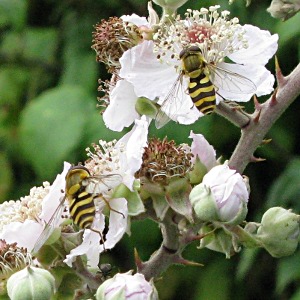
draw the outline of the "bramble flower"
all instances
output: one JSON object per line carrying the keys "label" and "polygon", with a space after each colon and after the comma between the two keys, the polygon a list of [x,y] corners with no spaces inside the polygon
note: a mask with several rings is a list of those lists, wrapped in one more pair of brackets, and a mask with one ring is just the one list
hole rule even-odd
{"label": "bramble flower", "polygon": [[[82,255],[87,255],[88,263],[91,267],[97,267],[99,260],[99,254],[105,250],[113,248],[126,232],[128,212],[127,201],[125,198],[113,198],[113,189],[122,183],[127,186],[129,190],[133,190],[133,184],[135,179],[134,174],[140,167],[145,146],[147,145],[148,123],[144,117],[140,120],[136,120],[136,124],[130,132],[125,135],[118,141],[114,141],[110,142],[100,141],[98,145],[94,145],[94,151],[87,149],[90,159],[86,162],[85,166],[90,172],[92,176],[112,175],[99,186],[101,193],[94,200],[99,210],[95,217],[93,224],[93,228],[103,232],[105,225],[105,217],[102,212],[104,207],[109,207],[109,222],[108,231],[105,236],[104,244],[100,244],[101,238],[98,233],[88,229],[85,230],[82,243],[77,247],[71,250],[64,261],[67,265],[71,266],[76,257]],[[91,192],[96,187],[87,185],[87,191]]]}
{"label": "bramble flower", "polygon": [[194,187],[190,195],[190,199],[198,218],[204,221],[219,221],[232,224],[238,224],[245,219],[247,212],[247,204],[249,197],[249,193],[246,180],[241,175],[234,170],[230,169],[227,164],[215,166],[204,176],[202,183]]}
{"label": "bramble flower", "polygon": [[122,274],[120,273],[116,274],[114,277],[107,280],[98,288],[96,295],[96,300],[130,300],[137,300],[141,299],[154,300],[158,299],[158,295],[156,290],[153,284],[146,281],[143,274],[137,273],[132,276],[132,271]]}
{"label": "bramble flower", "polygon": [[[65,187],[65,176],[71,165],[69,163],[65,163],[63,172],[57,176],[52,185],[47,182],[44,182],[42,187],[33,187],[30,191],[30,195],[23,197],[17,201],[12,201],[1,203],[0,224],[0,237],[10,244],[17,243],[18,247],[23,247],[30,251],[32,250],[45,225],[49,220],[58,206],[63,195],[62,191]],[[53,226],[57,228],[62,221],[62,218],[59,218]]]}
{"label": "bramble flower", "polygon": [[[240,25],[238,18],[228,19],[229,11],[218,12],[219,5],[208,9],[194,10],[188,10],[183,21],[178,15],[174,20],[160,24],[158,30],[154,35],[154,41],[146,41],[124,52],[120,60],[121,67],[119,76],[132,84],[131,88],[137,97],[145,97],[160,104],[164,101],[182,70],[179,55],[181,51],[192,45],[199,47],[206,63],[228,72],[223,75],[219,72],[215,74],[209,74],[211,81],[217,89],[217,103],[225,99],[244,102],[249,100],[255,94],[259,96],[273,92],[274,77],[264,66],[277,50],[277,43],[278,37],[251,25]],[[180,98],[180,108],[173,103],[165,113],[174,120],[182,124],[192,124],[203,114],[199,112],[186,92],[189,78],[184,75],[177,94]],[[129,92],[125,89],[119,92],[125,93]],[[228,59],[234,63],[227,63]],[[132,98],[131,106],[135,102]],[[234,73],[239,75],[229,75]]]}

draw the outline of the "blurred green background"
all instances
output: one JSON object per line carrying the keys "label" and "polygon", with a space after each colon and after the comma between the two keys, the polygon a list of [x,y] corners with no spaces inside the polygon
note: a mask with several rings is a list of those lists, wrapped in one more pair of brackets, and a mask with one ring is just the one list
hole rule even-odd
{"label": "blurred green background", "polygon": [[[43,181],[53,181],[57,173],[61,172],[64,159],[75,164],[86,159],[84,149],[92,142],[96,142],[100,139],[108,140],[121,137],[124,133],[111,132],[104,126],[99,109],[96,105],[98,78],[107,79],[106,69],[95,61],[95,54],[91,47],[93,26],[102,19],[134,13],[147,17],[147,0],[0,0],[0,201],[19,198],[28,194],[31,187],[35,185],[40,186]],[[206,250],[199,251],[195,242],[186,249],[185,257],[204,264],[203,268],[172,266],[156,283],[161,299],[221,299],[300,299],[300,251],[288,258],[274,259],[264,251],[244,251],[227,261],[224,255]],[[298,98],[267,135],[273,142],[258,149],[257,156],[267,158],[265,162],[249,165],[244,173],[250,177],[251,191],[248,220],[259,221],[262,214],[268,207],[281,205],[286,208],[293,208],[295,212],[300,212],[300,166],[299,151],[300,125],[299,118],[300,106]],[[231,15],[239,17],[242,24],[249,23],[279,34],[279,50],[277,54],[283,73],[288,75],[300,60],[300,14],[284,23],[271,17],[266,11],[270,1],[256,1],[246,10],[244,1],[238,0],[230,7],[226,1],[191,0],[179,11],[183,12],[187,7],[195,9],[217,4],[231,11]],[[241,131],[217,115],[200,119],[195,125],[187,127],[170,124],[159,131],[151,127],[151,135],[173,138],[178,142],[187,142],[190,130],[204,134],[208,140],[225,159],[230,157],[238,140]],[[133,248],[137,248],[142,259],[147,260],[153,251],[159,247],[161,238],[157,225],[148,221],[132,223],[132,236],[124,238],[111,253],[102,255],[104,261],[110,261],[115,267],[115,271],[123,272],[134,267]],[[267,66],[274,73],[274,58]],[[247,111],[253,112],[253,103],[247,103]]]}

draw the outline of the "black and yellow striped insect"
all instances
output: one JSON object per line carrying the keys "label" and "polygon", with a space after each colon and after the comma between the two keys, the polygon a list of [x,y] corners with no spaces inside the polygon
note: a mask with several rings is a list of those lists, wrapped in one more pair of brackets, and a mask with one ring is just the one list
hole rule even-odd
{"label": "black and yellow striped insect", "polygon": [[99,233],[101,237],[102,242],[104,242],[101,232],[93,228],[92,227],[97,208],[94,202],[95,198],[100,197],[111,210],[121,214],[123,214],[115,210],[110,207],[109,203],[102,194],[104,191],[108,191],[121,182],[121,176],[117,174],[110,174],[94,176],[91,176],[89,170],[83,166],[74,166],[70,168],[66,175],[65,194],[61,199],[58,206],[36,242],[32,253],[36,253],[53,232],[55,228],[55,224],[62,214],[65,200],[68,199],[69,209],[69,213],[75,225],[82,229],[89,229]]}
{"label": "black and yellow striped insect", "polygon": [[197,109],[204,114],[210,114],[215,110],[216,104],[216,96],[219,87],[226,91],[239,94],[250,94],[255,92],[256,88],[255,84],[249,79],[243,76],[228,70],[222,69],[211,63],[206,62],[199,47],[197,46],[191,46],[181,51],[179,57],[182,64],[180,73],[167,96],[163,101],[159,110],[155,118],[155,124],[157,128],[163,127],[167,122],[171,120],[174,115],[181,110],[182,104],[181,96],[179,91],[182,84],[183,77],[186,76],[189,78],[188,89],[188,93]]}

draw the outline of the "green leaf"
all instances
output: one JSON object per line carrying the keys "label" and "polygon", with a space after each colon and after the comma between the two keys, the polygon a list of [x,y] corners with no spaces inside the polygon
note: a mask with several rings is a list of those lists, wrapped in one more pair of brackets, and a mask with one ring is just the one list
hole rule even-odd
{"label": "green leaf", "polygon": [[31,62],[32,60],[32,64],[41,62],[49,64],[56,62],[55,56],[58,45],[58,38],[57,31],[52,28],[28,28],[21,33],[11,32],[6,34],[2,44],[1,51],[4,55],[10,58],[20,59],[21,57]]}
{"label": "green leaf", "polygon": [[1,203],[5,200],[8,193],[12,185],[12,179],[13,175],[11,169],[11,167],[7,158],[5,154],[0,152],[0,164],[1,168],[0,177],[0,203]]}
{"label": "green leaf", "polygon": [[299,13],[290,19],[285,22],[278,22],[277,28],[276,26],[273,32],[277,32],[280,37],[280,42],[281,48],[284,48],[286,43],[293,40],[297,39],[297,35],[299,38],[300,32],[300,26],[295,26],[295,24],[299,24],[300,22],[300,15]]}
{"label": "green leaf", "polygon": [[300,280],[300,260],[299,251],[295,255],[288,257],[280,259],[279,262],[276,277],[276,283],[277,281],[276,288],[276,292],[279,294],[291,283],[296,280]]}
{"label": "green leaf", "polygon": [[0,69],[0,104],[4,104],[10,106],[8,105],[16,104],[24,91],[25,86],[28,80],[29,75],[27,71],[20,67],[15,67],[9,66],[11,67],[4,67]]}
{"label": "green leaf", "polygon": [[92,100],[88,94],[80,87],[68,86],[62,86],[45,92],[31,102],[23,112],[21,117],[20,130],[21,148],[26,158],[32,165],[39,176],[46,177],[53,176],[61,167],[64,160],[68,160],[68,155],[77,148],[84,134],[84,129],[90,113],[90,109],[85,103]]}
{"label": "green leaf", "polygon": [[283,206],[288,207],[292,206],[295,210],[299,210],[300,208],[299,200],[300,196],[300,158],[295,158],[288,164],[286,168],[280,176],[276,179],[271,188],[268,195],[267,200],[266,207],[276,206]]}
{"label": "green leaf", "polygon": [[17,29],[21,29],[24,25],[26,21],[27,13],[27,9],[28,1],[24,0],[1,0],[0,3],[0,28],[3,26],[11,25]]}
{"label": "green leaf", "polygon": [[241,253],[241,257],[238,265],[237,268],[236,276],[238,280],[240,280],[244,279],[247,274],[250,270],[252,266],[255,262],[256,257],[259,252],[259,249],[249,249],[245,248]]}
{"label": "green leaf", "polygon": [[230,299],[229,294],[230,296],[230,287],[233,276],[229,276],[230,272],[229,270],[230,262],[223,260],[219,261],[210,263],[205,266],[205,271],[201,275],[199,282],[196,288],[197,289],[195,295],[193,299],[198,300],[198,299],[213,300],[225,300]]}

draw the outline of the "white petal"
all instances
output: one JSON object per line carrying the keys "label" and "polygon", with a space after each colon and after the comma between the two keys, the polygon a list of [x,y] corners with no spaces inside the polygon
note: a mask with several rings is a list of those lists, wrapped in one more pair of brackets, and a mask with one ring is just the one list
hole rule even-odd
{"label": "white petal", "polygon": [[112,130],[117,131],[122,131],[126,127],[130,126],[134,121],[134,120],[139,118],[139,114],[135,111],[135,105],[137,100],[137,96],[134,91],[132,84],[125,80],[119,80],[110,95],[110,103],[103,114],[103,119],[107,127]]}
{"label": "white petal", "polygon": [[259,29],[258,27],[247,24],[242,27],[246,32],[244,36],[248,41],[248,48],[237,51],[227,56],[236,63],[245,64],[265,65],[269,60],[276,52],[278,47],[278,34],[271,35],[269,31]]}
{"label": "white petal", "polygon": [[64,162],[64,168],[62,173],[58,175],[57,176],[55,180],[51,186],[49,192],[43,200],[42,205],[42,211],[40,215],[40,218],[48,222],[59,205],[61,199],[64,195],[65,185],[65,177],[71,166],[71,164],[67,162]]}
{"label": "white petal", "polygon": [[252,93],[247,93],[248,90],[242,82],[234,81],[234,84],[239,87],[241,93],[230,91],[230,83],[227,85],[217,81],[213,81],[213,84],[215,84],[217,92],[217,98],[220,99],[219,95],[226,99],[234,101],[245,102],[249,101],[254,94],[261,95],[270,94],[273,90],[274,81],[274,77],[264,66],[258,65],[243,65],[224,63],[219,63],[218,67],[238,74],[252,81],[256,87],[256,91]]}
{"label": "white petal", "polygon": [[110,212],[109,225],[109,229],[106,235],[105,248],[109,249],[113,248],[116,244],[122,237],[126,231],[127,225],[127,217],[128,213],[127,204],[127,200],[124,198],[117,198],[116,199],[112,199],[109,201],[110,207],[121,213],[118,213],[111,210]]}
{"label": "white petal", "polygon": [[123,182],[131,191],[132,189],[133,182],[135,178],[134,176],[135,172],[139,170],[142,163],[142,156],[144,152],[144,149],[147,145],[147,141],[149,122],[145,116],[142,116],[141,120],[136,120],[135,125],[130,132],[125,135],[117,142],[116,147],[122,143],[126,145],[125,152],[121,161],[123,169],[125,173],[125,177],[123,178]]}
{"label": "white petal", "polygon": [[139,45],[132,48],[124,53],[120,60],[121,67],[120,74],[121,77],[126,79],[133,84],[135,92],[138,97],[144,96],[152,100],[159,98],[162,94],[166,94],[171,88],[178,76],[174,67],[159,62],[156,56],[153,52],[153,41],[145,41]]}
{"label": "white petal", "polygon": [[26,219],[24,223],[18,222],[13,222],[9,224],[4,226],[2,231],[1,234],[1,239],[3,239],[8,243],[17,243],[19,247],[23,247],[28,249],[28,252],[32,250],[35,244],[37,239],[40,235],[43,230],[43,225],[31,220]]}
{"label": "white petal", "polygon": [[65,260],[64,261],[68,266],[72,267],[72,264],[75,260],[77,256],[86,255],[87,255],[89,266],[93,268],[97,267],[99,260],[99,254],[101,250],[100,243],[100,235],[96,232],[86,229],[83,236],[83,240],[82,244],[75,248],[71,250],[70,254],[67,255]]}
{"label": "white petal", "polygon": [[217,165],[216,155],[216,151],[215,150],[208,142],[202,134],[194,134],[192,130],[189,137],[193,139],[193,141],[191,145],[191,150],[194,155],[195,156],[191,159],[193,164],[195,161],[197,156],[198,156],[200,160],[206,167],[208,171],[212,168]]}
{"label": "white petal", "polygon": [[133,15],[125,15],[121,16],[121,19],[125,22],[129,22],[137,26],[144,26],[142,25],[147,26],[148,24],[147,19],[145,17],[141,17],[136,14],[131,14]]}

